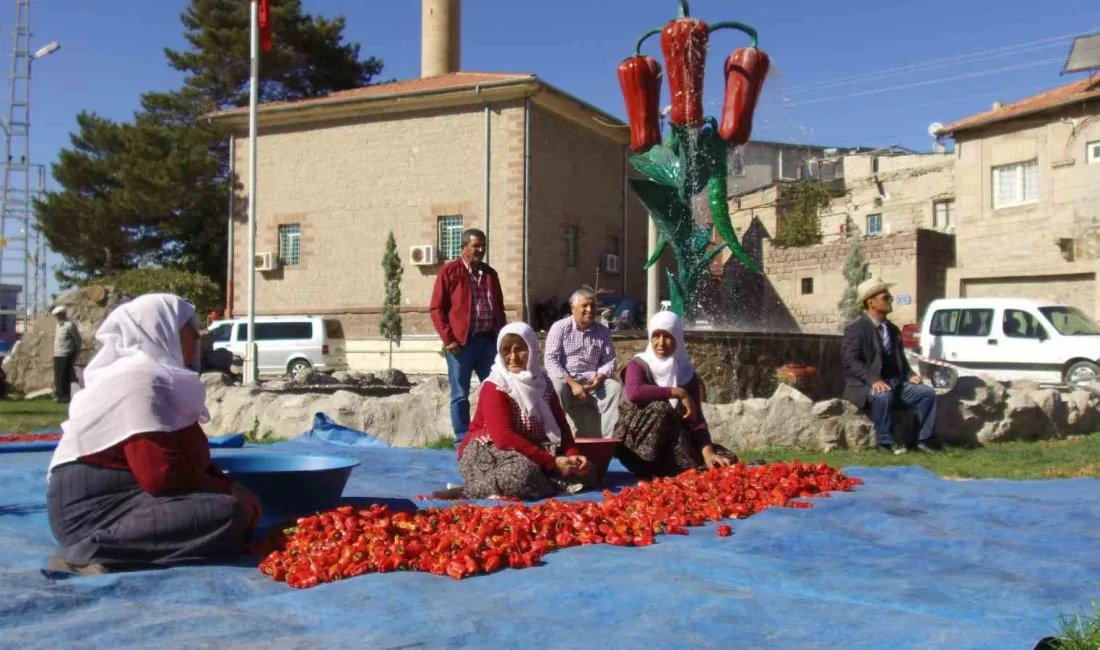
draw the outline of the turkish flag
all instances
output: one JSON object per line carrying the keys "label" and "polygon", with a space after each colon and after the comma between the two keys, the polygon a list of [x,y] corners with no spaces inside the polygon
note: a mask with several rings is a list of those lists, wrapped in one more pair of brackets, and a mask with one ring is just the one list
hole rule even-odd
{"label": "turkish flag", "polygon": [[271,27],[270,0],[259,0],[258,18],[260,43],[263,51],[266,52],[270,50],[271,46]]}

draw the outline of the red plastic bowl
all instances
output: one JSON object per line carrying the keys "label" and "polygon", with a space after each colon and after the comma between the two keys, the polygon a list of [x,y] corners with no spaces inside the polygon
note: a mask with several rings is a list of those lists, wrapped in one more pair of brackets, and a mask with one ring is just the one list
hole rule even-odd
{"label": "red plastic bowl", "polygon": [[589,472],[584,483],[590,487],[598,487],[603,483],[607,470],[619,443],[618,439],[590,438],[576,438],[575,442],[581,453],[587,459],[589,466]]}

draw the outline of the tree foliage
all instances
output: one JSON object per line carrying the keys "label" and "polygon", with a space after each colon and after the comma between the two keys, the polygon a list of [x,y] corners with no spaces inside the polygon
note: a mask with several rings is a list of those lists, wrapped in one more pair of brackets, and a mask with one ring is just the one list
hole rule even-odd
{"label": "tree foliage", "polygon": [[[38,220],[50,246],[65,258],[57,277],[65,287],[128,269],[156,266],[194,270],[221,284],[225,281],[227,212],[230,183],[226,134],[203,118],[213,111],[247,105],[250,69],[249,2],[242,0],[192,0],[181,17],[188,50],[164,50],[171,68],[184,74],[184,85],[175,91],[146,93],[132,121],[116,122],[81,111],[69,148],[63,149],[52,172],[61,189],[47,194],[37,205]],[[260,101],[295,100],[370,84],[382,69],[381,60],[360,58],[360,45],[344,42],[345,19],[319,17],[302,12],[300,0],[272,0],[273,48],[261,59]]]}
{"label": "tree foliage", "polygon": [[392,353],[394,344],[400,345],[402,334],[402,320],[399,310],[402,299],[401,289],[400,285],[403,273],[403,269],[401,259],[398,253],[394,235],[392,231],[388,235],[381,264],[384,270],[384,283],[385,291],[381,314],[380,332],[389,342],[389,364],[392,369]]}
{"label": "tree foliage", "polygon": [[[862,306],[856,303],[858,285],[870,278],[870,273],[864,260],[863,256],[861,239],[856,231],[853,241],[853,246],[845,262],[843,273],[846,282],[846,286],[838,307],[842,315],[844,323],[852,322],[862,311]],[[849,230],[852,225],[849,219]]]}
{"label": "tree foliage", "polygon": [[829,206],[831,198],[829,190],[817,180],[803,180],[779,187],[777,210],[779,217],[778,232],[774,243],[784,247],[802,247],[820,244],[822,240],[822,232],[820,218],[821,211]]}
{"label": "tree foliage", "polygon": [[116,286],[123,293],[133,297],[151,293],[169,293],[182,297],[194,305],[201,316],[220,309],[224,296],[217,284],[207,277],[197,273],[172,269],[156,268],[145,268],[125,271],[97,279],[96,283]]}

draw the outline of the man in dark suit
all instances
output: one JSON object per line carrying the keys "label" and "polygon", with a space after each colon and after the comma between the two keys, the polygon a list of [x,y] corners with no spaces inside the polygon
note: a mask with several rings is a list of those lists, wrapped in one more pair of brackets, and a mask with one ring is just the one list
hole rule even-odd
{"label": "man in dark suit", "polygon": [[846,379],[844,397],[861,409],[869,408],[876,433],[877,452],[902,454],[907,451],[903,445],[895,448],[893,410],[896,405],[904,405],[916,411],[920,425],[917,450],[927,453],[943,453],[934,433],[936,418],[936,395],[934,389],[921,383],[921,377],[912,370],[902,349],[900,329],[886,318],[892,310],[893,298],[889,290],[891,286],[880,279],[870,279],[861,284],[857,291],[857,302],[865,311],[844,329],[843,354]]}

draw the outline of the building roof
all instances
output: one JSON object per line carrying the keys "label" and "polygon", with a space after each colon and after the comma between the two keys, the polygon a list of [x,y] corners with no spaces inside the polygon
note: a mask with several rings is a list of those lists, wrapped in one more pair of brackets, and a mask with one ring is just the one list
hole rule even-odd
{"label": "building roof", "polygon": [[935,133],[941,136],[952,136],[959,132],[985,126],[1074,104],[1091,99],[1100,98],[1100,78],[1089,77],[1021,100],[950,123]]}
{"label": "building roof", "polygon": [[[397,97],[426,92],[468,88],[504,82],[536,81],[537,77],[532,74],[457,72],[437,76],[385,83],[330,93],[326,96],[299,100],[270,102],[262,104],[257,109],[261,112],[288,107],[319,106],[332,103],[341,103],[348,100],[374,98]],[[218,111],[209,116],[215,119],[240,115],[248,115],[248,106],[244,107]]]}

